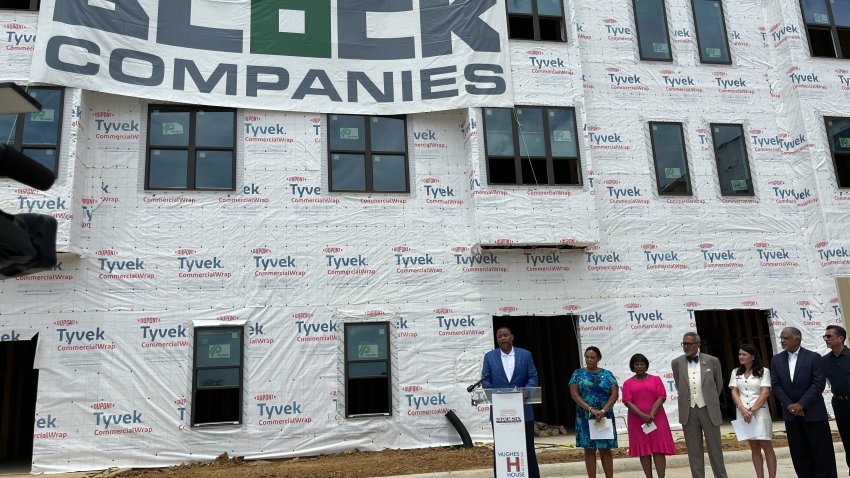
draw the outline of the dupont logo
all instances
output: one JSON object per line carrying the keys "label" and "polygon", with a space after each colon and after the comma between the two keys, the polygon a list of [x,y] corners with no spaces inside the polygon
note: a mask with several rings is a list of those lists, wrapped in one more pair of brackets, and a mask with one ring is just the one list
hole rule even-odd
{"label": "dupont logo", "polygon": [[258,394],[253,397],[255,401],[268,401],[273,400],[277,398],[276,395],[269,393],[261,393],[263,394]]}
{"label": "dupont logo", "polygon": [[581,306],[574,304],[570,304],[562,307],[562,310],[569,311],[567,312],[572,312],[581,310]]}
{"label": "dupont logo", "polygon": [[499,311],[509,314],[518,310],[518,308],[517,307],[509,306],[506,306],[499,308]]}
{"label": "dupont logo", "polygon": [[239,317],[235,315],[221,315],[216,318],[216,320],[224,322],[229,322],[239,320]]}
{"label": "dupont logo", "polygon": [[449,308],[438,308],[433,311],[436,314],[448,314],[453,313],[453,310]]}
{"label": "dupont logo", "polygon": [[753,300],[747,300],[741,302],[741,305],[745,307],[753,307],[758,305],[758,302]]}
{"label": "dupont logo", "polygon": [[508,245],[517,244],[515,243],[517,242],[512,239],[508,238],[497,238],[499,239],[495,239],[494,243],[498,245]]}
{"label": "dupont logo", "polygon": [[299,268],[295,257],[291,255],[275,254],[271,249],[264,247],[250,249],[251,255],[251,262],[254,268],[253,276],[258,277],[301,277],[306,275],[306,271]]}
{"label": "dupont logo", "polygon": [[313,317],[313,314],[309,312],[300,312],[292,314],[292,318],[299,319],[309,319]]}
{"label": "dupont logo", "polygon": [[325,254],[326,268],[327,275],[336,276],[362,276],[375,274],[377,271],[369,266],[369,262],[367,257],[361,254],[346,254],[344,250],[340,247],[326,247],[324,250]]}
{"label": "dupont logo", "polygon": [[408,392],[418,392],[422,390],[424,388],[418,385],[409,385],[403,387],[403,391]]}
{"label": "dupont logo", "polygon": [[565,272],[570,270],[570,267],[562,264],[560,253],[552,252],[541,254],[537,254],[533,252],[526,252],[524,254],[526,261],[526,272]]}
{"label": "dupont logo", "polygon": [[25,25],[17,23],[6,23],[8,24],[4,24],[4,29],[5,28],[9,30],[19,30],[24,29],[27,27]]}
{"label": "dupont logo", "polygon": [[160,319],[156,317],[143,317],[145,318],[141,318],[137,319],[137,322],[141,324],[155,324],[160,322]]}

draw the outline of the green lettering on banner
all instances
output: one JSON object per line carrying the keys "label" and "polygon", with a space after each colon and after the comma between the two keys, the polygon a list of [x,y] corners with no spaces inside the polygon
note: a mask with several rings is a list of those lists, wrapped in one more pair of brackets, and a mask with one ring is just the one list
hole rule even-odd
{"label": "green lettering on banner", "polygon": [[[251,53],[301,57],[331,58],[331,7],[330,0],[252,0],[251,23]],[[303,33],[280,31],[280,17],[299,11],[303,12]]]}

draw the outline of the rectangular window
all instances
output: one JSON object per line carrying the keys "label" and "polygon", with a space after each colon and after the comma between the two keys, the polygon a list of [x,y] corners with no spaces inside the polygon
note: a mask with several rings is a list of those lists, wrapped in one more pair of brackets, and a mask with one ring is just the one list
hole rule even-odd
{"label": "rectangular window", "polygon": [[63,117],[64,89],[57,87],[29,87],[26,92],[41,104],[42,110],[38,112],[0,115],[0,143],[11,146],[50,169],[54,174],[58,173],[58,161]]}
{"label": "rectangular window", "polygon": [[672,61],[665,4],[665,0],[633,0],[635,23],[639,46],[639,52],[641,60]]}
{"label": "rectangular window", "polygon": [[700,59],[701,63],[724,64],[732,64],[731,60],[722,4],[722,0],[691,0]]}
{"label": "rectangular window", "polygon": [[396,193],[409,193],[409,181],[406,124],[405,117],[401,116],[330,115],[328,132],[329,136],[329,186],[331,191],[342,192]]}
{"label": "rectangular window", "polygon": [[842,58],[850,58],[850,0],[801,0],[801,6],[809,40],[810,52],[813,57]]}
{"label": "rectangular window", "polygon": [[833,158],[837,183],[839,188],[850,188],[850,118],[838,118],[829,117],[825,118],[831,153]]}
{"label": "rectangular window", "polygon": [[544,185],[581,185],[581,170],[577,139],[577,132],[574,109],[555,107],[516,107],[515,109],[505,108],[484,108],[485,146],[489,184]]}
{"label": "rectangular window", "polygon": [[727,196],[753,196],[754,192],[746,148],[746,139],[744,133],[743,126],[739,124],[711,124],[712,139],[717,167],[718,177],[722,195]]}
{"label": "rectangular window", "polygon": [[243,327],[204,327],[195,329],[194,340],[194,356],[192,402],[192,425],[242,424],[243,348]]}
{"label": "rectangular window", "polygon": [[507,10],[509,38],[514,39],[524,39],[542,41],[556,41],[565,42],[566,38],[563,5],[562,0],[507,0]]}
{"label": "rectangular window", "polygon": [[658,190],[660,195],[688,195],[692,193],[689,175],[686,150],[683,132],[682,124],[670,122],[649,122],[653,156],[655,165]]}
{"label": "rectangular window", "polygon": [[235,190],[236,162],[235,156],[236,116],[235,110],[207,107],[153,105],[149,107],[145,185],[145,189],[188,190]]}
{"label": "rectangular window", "polygon": [[344,323],[345,383],[345,397],[346,417],[377,415],[391,415],[391,372],[389,330],[389,322],[372,322],[368,323]]}
{"label": "rectangular window", "polygon": [[34,11],[39,10],[40,0],[3,0],[0,6],[0,10],[6,9],[19,10],[30,10]]}

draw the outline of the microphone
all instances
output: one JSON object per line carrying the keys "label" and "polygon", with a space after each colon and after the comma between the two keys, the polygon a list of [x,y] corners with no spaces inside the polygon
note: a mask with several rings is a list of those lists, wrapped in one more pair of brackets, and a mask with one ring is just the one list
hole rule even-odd
{"label": "microphone", "polygon": [[51,188],[56,178],[55,174],[47,167],[23,154],[15,149],[7,145],[0,144],[0,176],[5,176],[29,186],[43,191]]}
{"label": "microphone", "polygon": [[476,388],[481,385],[484,381],[490,378],[490,374],[489,373],[485,375],[482,378],[474,384],[467,387],[467,392],[470,393]]}

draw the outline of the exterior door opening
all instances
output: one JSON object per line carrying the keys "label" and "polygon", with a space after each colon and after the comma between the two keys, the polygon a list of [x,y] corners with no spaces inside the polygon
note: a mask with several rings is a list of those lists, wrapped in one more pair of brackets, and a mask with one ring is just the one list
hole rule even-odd
{"label": "exterior door opening", "polygon": [[[769,320],[771,314],[771,310],[745,309],[735,309],[733,310],[702,310],[693,312],[697,331],[702,341],[701,351],[716,357],[720,360],[723,380],[723,394],[720,399],[723,418],[729,421],[736,419],[736,412],[728,384],[733,370],[739,367],[738,353],[741,345],[748,343],[754,346],[761,356],[762,364],[765,368],[769,368],[771,359],[774,353]],[[772,418],[776,420],[782,417],[772,394],[768,401]]]}
{"label": "exterior door opening", "polygon": [[580,366],[578,347],[575,325],[573,316],[493,316],[494,347],[499,347],[495,342],[495,334],[499,327],[506,326],[510,328],[514,336],[514,346],[529,350],[533,357],[542,391],[542,404],[534,406],[535,420],[549,425],[564,426],[569,429],[573,429],[575,420],[575,406],[570,397],[568,383],[572,372]]}
{"label": "exterior door opening", "polygon": [[29,340],[0,341],[0,469],[24,470],[28,472],[31,468],[33,445],[33,436],[38,380],[38,370],[33,368],[38,334]]}

